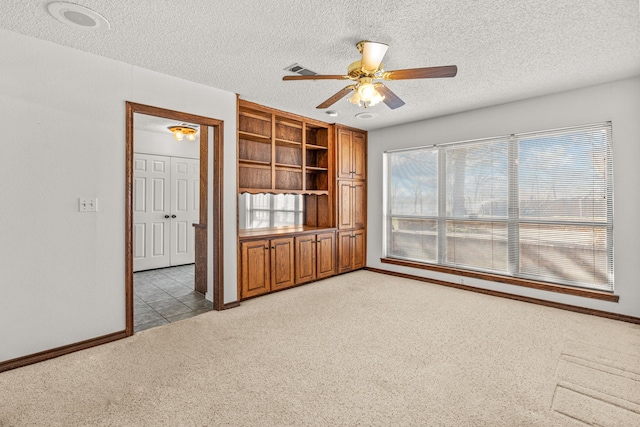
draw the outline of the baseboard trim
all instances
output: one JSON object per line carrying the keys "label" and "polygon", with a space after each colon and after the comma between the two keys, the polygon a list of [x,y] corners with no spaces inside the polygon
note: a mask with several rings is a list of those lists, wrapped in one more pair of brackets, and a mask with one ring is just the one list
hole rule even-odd
{"label": "baseboard trim", "polygon": [[225,310],[237,307],[241,305],[240,301],[234,301],[236,302],[225,303],[222,308],[222,310]]}
{"label": "baseboard trim", "polygon": [[127,337],[126,330],[118,332],[67,345],[52,349],[17,358],[2,362],[0,362],[0,372],[6,371],[51,359],[71,353],[115,341]]}
{"label": "baseboard trim", "polygon": [[411,279],[434,284],[498,297],[521,301],[585,314],[636,324],[640,324],[640,318],[626,315],[587,308],[561,303],[523,296],[497,291],[480,288],[434,279],[427,278],[409,274],[395,272],[387,270],[370,267],[365,267],[365,270],[387,275]]}
{"label": "baseboard trim", "polygon": [[381,262],[406,267],[421,269],[474,278],[501,283],[559,293],[614,302],[619,302],[619,296],[609,292],[587,289],[531,280],[488,273],[473,271],[460,268],[422,263],[392,258],[381,258]]}

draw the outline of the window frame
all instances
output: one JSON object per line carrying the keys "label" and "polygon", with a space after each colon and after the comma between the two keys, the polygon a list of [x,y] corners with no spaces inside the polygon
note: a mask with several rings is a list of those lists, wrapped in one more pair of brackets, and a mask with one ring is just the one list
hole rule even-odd
{"label": "window frame", "polygon": [[[594,124],[472,140],[387,151],[383,152],[383,235],[383,261],[402,265],[456,273],[468,271],[472,277],[479,275],[491,280],[523,285],[525,282],[544,287],[548,285],[577,290],[612,295],[614,291],[613,262],[613,187],[612,156],[613,134],[611,121]],[[581,220],[576,221],[527,218],[520,215],[518,150],[520,141],[540,137],[547,137],[603,129],[606,133],[605,149],[606,173],[604,177],[607,197],[606,206],[606,221],[602,222]],[[520,271],[520,228],[523,224],[571,226],[581,226],[604,229],[606,233],[606,266],[607,284],[602,286],[568,280],[550,280]],[[447,214],[446,149],[469,145],[506,142],[508,147],[507,164],[508,193],[506,218],[456,216]],[[408,214],[392,214],[392,203],[390,197],[392,191],[390,159],[394,153],[413,151],[418,150],[436,150],[438,157],[437,183],[438,191],[438,215]],[[447,221],[457,221],[507,224],[507,272],[463,265],[447,262]],[[391,254],[393,222],[399,219],[437,221],[437,259],[433,261],[395,254]]]}

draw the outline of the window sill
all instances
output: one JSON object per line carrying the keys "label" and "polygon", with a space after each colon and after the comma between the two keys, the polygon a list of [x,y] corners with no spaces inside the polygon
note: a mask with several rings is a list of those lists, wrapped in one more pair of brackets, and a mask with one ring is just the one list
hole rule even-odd
{"label": "window sill", "polygon": [[[502,283],[525,287],[564,294],[613,302],[619,302],[619,296],[608,292],[571,287],[562,285],[504,276],[461,269],[457,268],[426,264],[416,262],[390,258],[381,258],[382,263],[398,265],[405,267],[415,268],[468,277]],[[466,287],[464,284],[460,287]]]}

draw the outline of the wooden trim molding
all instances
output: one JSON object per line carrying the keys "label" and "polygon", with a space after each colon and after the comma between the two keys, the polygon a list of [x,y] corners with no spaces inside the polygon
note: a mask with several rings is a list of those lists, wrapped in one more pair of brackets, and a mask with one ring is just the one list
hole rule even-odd
{"label": "wooden trim molding", "polygon": [[395,272],[387,270],[370,267],[365,267],[366,270],[382,274],[416,280],[433,284],[455,288],[498,297],[536,304],[564,310],[606,318],[636,324],[640,324],[640,318],[631,316],[587,308],[561,303],[523,296],[516,295],[498,291],[490,290],[434,279],[426,278],[409,274]]}
{"label": "wooden trim molding", "polygon": [[380,258],[382,263],[433,271],[461,276],[474,278],[525,287],[558,293],[613,302],[617,303],[619,300],[619,296],[608,292],[578,288],[555,284],[519,278],[503,276],[495,274],[477,272],[468,270],[437,265],[433,265],[391,258]]}
{"label": "wooden trim molding", "polygon": [[223,222],[224,156],[224,146],[223,141],[224,127],[224,123],[220,121],[219,125],[213,127],[213,191],[208,191],[212,195],[213,209],[213,234],[214,238],[212,255],[213,259],[213,278],[214,310],[225,310],[224,303],[224,253],[223,242],[224,226]]}
{"label": "wooden trim molding", "polygon": [[235,308],[241,305],[240,301],[237,301],[233,302],[227,303],[223,305],[223,310],[234,308]]}
{"label": "wooden trim molding", "polygon": [[43,361],[65,355],[71,353],[125,338],[128,336],[126,330],[121,331],[68,345],[52,349],[17,358],[2,362],[0,362],[0,372],[3,372]]}
{"label": "wooden trim molding", "polygon": [[[223,166],[224,144],[223,133],[224,123],[222,120],[126,101],[126,180],[125,201],[126,209],[125,213],[126,223],[125,231],[126,253],[125,267],[126,321],[126,336],[134,335],[133,302],[133,194],[134,114],[138,113],[198,124],[204,127],[212,127],[213,139],[213,147],[208,146],[207,130],[202,132],[200,140],[201,158],[200,166],[201,176],[200,195],[201,205],[199,223],[196,227],[196,231],[203,237],[213,238],[213,267],[214,271],[213,278],[214,310],[224,310],[224,289],[223,282],[224,278],[223,221]],[[207,200],[210,194],[213,198],[213,222],[211,231],[212,235],[206,236],[207,212]],[[213,151],[213,178],[211,183],[201,179],[208,176],[208,151],[210,147]]]}

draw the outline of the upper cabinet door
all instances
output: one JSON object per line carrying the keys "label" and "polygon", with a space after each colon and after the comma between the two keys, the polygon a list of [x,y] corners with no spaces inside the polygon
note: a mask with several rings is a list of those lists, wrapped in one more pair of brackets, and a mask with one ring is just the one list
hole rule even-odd
{"label": "upper cabinet door", "polygon": [[353,132],[351,140],[351,171],[352,173],[351,178],[359,180],[366,180],[366,144],[365,135],[357,132]]}
{"label": "upper cabinet door", "polygon": [[364,182],[354,180],[352,188],[352,205],[351,210],[352,220],[351,218],[352,227],[357,229],[362,228],[366,228],[366,188]]}
{"label": "upper cabinet door", "polygon": [[352,154],[351,144],[352,146],[352,132],[344,129],[338,129],[337,154],[337,163],[336,167],[337,171],[337,177],[349,179],[352,178],[352,173],[353,171],[351,158]]}

